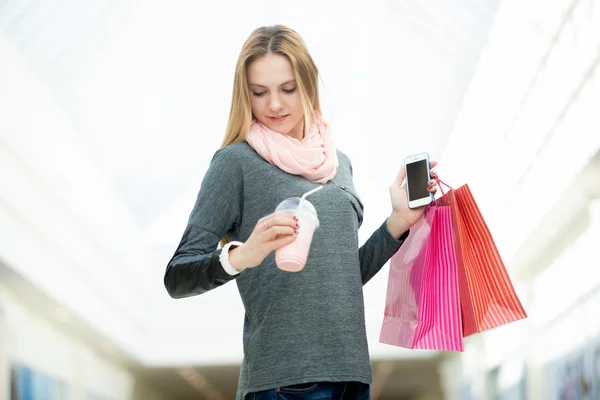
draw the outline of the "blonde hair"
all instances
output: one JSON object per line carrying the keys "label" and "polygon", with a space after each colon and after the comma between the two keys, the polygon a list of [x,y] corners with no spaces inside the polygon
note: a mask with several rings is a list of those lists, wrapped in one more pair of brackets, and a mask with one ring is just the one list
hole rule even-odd
{"label": "blonde hair", "polygon": [[304,127],[305,131],[311,126],[311,116],[314,111],[321,113],[318,85],[318,70],[312,58],[304,41],[297,32],[283,25],[275,25],[257,28],[251,34],[242,47],[236,66],[230,113],[225,135],[222,143],[222,147],[232,144],[242,142],[245,138],[253,119],[250,101],[250,95],[247,79],[247,68],[255,60],[269,54],[278,54],[287,58],[292,67],[297,86],[304,110]]}
{"label": "blonde hair", "polygon": [[[304,131],[309,130],[311,125],[311,116],[314,111],[321,113],[318,82],[319,73],[304,41],[298,33],[292,29],[282,25],[260,27],[254,30],[244,44],[238,58],[235,73],[230,113],[226,131],[221,147],[244,141],[253,119],[250,101],[250,94],[247,79],[247,68],[254,61],[269,54],[278,54],[284,56],[291,64],[304,111]],[[221,248],[230,241],[225,236],[220,243]]]}

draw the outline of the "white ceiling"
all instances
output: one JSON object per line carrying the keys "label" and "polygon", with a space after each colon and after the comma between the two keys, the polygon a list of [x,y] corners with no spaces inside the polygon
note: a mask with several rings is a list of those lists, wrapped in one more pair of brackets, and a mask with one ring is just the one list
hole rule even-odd
{"label": "white ceiling", "polygon": [[[156,351],[147,362],[163,364],[206,363],[240,359],[242,311],[234,283],[195,299],[172,301],[162,286],[163,271],[180,238],[204,172],[223,135],[228,114],[234,67],[238,52],[251,30],[260,25],[282,23],[296,29],[305,39],[322,74],[324,113],[332,124],[337,145],[353,160],[356,184],[366,206],[365,220],[360,233],[363,242],[381,223],[389,212],[388,187],[406,155],[427,150],[434,159],[440,159],[495,15],[499,0],[373,1],[315,1],[292,2],[267,0],[249,2],[135,1],[100,0],[92,2],[66,1],[40,2],[8,0],[0,4],[0,32],[6,36],[44,86],[72,126],[89,162],[99,167],[139,236],[135,245],[120,243],[114,251],[130,280],[126,282],[151,315],[148,337]],[[407,352],[377,344],[383,309],[388,269],[384,269],[365,289],[369,337],[373,354],[378,358],[407,356]],[[219,345],[190,351],[184,347],[175,348],[173,342],[197,342],[199,334],[220,340]],[[120,219],[113,220],[112,229],[119,230]]]}

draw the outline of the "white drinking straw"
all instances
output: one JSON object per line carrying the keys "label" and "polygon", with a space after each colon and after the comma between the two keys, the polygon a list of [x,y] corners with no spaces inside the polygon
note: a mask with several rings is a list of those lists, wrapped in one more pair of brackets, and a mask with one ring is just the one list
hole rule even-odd
{"label": "white drinking straw", "polygon": [[302,205],[306,197],[322,189],[323,187],[324,186],[320,186],[308,192],[303,195],[302,195],[301,199],[300,206]]}

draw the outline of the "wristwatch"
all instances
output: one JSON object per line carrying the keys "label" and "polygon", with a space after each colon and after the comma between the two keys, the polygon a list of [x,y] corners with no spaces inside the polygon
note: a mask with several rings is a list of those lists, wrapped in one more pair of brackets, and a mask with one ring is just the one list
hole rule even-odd
{"label": "wristwatch", "polygon": [[234,241],[227,243],[222,249],[219,257],[221,264],[224,269],[229,275],[234,276],[241,272],[232,267],[229,261],[229,251],[232,246],[238,247],[243,245],[245,243]]}

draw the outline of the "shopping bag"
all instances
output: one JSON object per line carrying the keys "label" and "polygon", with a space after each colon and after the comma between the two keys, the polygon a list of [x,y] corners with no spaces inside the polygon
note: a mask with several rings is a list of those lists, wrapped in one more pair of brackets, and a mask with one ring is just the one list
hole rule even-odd
{"label": "shopping bag", "polygon": [[447,206],[437,206],[433,205],[428,207],[423,217],[412,228],[406,241],[391,259],[386,299],[385,313],[379,342],[412,349],[421,349],[463,351],[463,340],[456,258],[453,242],[451,208]]}
{"label": "shopping bag", "polygon": [[[438,186],[444,195],[435,201],[438,206],[449,206],[452,211],[452,225],[458,270],[459,286],[464,336],[466,336],[525,318],[527,315],[515,291],[511,280],[493,239],[468,185],[464,185],[454,190],[438,179]],[[442,185],[448,186],[448,190],[445,194]]]}

